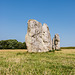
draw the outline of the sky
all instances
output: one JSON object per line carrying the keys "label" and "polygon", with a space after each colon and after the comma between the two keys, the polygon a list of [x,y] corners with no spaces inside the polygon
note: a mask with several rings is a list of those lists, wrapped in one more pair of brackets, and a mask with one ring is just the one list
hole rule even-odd
{"label": "sky", "polygon": [[71,46],[75,46],[75,0],[0,0],[0,40],[16,39],[17,40],[20,42],[24,42],[25,40],[25,36],[27,32],[27,23],[29,19],[34,19],[42,23],[42,24],[45,23],[48,25],[50,31],[51,37],[52,40],[54,36],[57,32],[59,35],[61,40],[60,42],[60,46],[62,47]]}

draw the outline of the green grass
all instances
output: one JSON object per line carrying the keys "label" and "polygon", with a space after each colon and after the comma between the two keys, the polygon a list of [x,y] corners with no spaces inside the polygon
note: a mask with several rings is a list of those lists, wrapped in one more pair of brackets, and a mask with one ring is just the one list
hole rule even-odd
{"label": "green grass", "polygon": [[23,51],[0,51],[0,75],[75,75],[75,50],[62,50],[60,51],[51,52],[41,53],[30,53]]}

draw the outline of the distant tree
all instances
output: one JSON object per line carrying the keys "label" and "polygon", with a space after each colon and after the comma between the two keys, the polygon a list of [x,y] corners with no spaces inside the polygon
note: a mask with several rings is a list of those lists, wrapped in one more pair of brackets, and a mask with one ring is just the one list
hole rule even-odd
{"label": "distant tree", "polygon": [[13,49],[17,48],[16,44],[19,42],[16,40],[7,40],[7,48],[9,49]]}
{"label": "distant tree", "polygon": [[0,49],[3,49],[2,45],[2,41],[0,41]]}
{"label": "distant tree", "polygon": [[7,47],[7,40],[2,40],[1,43],[2,49],[6,49]]}
{"label": "distant tree", "polygon": [[17,43],[17,48],[19,49],[23,49],[23,44],[20,42]]}
{"label": "distant tree", "polygon": [[23,43],[23,48],[26,49],[27,49],[26,43],[24,41]]}

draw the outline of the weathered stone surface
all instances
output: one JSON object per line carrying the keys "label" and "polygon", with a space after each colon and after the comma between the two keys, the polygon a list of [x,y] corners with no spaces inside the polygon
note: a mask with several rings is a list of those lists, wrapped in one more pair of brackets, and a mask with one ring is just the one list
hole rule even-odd
{"label": "weathered stone surface", "polygon": [[54,44],[55,38],[53,38],[52,43],[52,49],[55,50],[55,42]]}
{"label": "weathered stone surface", "polygon": [[58,34],[55,34],[55,35],[52,41],[52,49],[57,50],[61,49],[60,48],[60,38]]}
{"label": "weathered stone surface", "polygon": [[52,50],[52,43],[50,34],[49,29],[47,25],[48,24],[43,24],[43,27],[41,23],[35,20],[31,19],[28,21],[28,28],[27,33],[25,39],[27,47],[28,52],[46,52],[50,50]]}
{"label": "weathered stone surface", "polygon": [[52,50],[52,42],[51,37],[48,26],[46,26],[48,25],[44,23],[42,29],[42,34],[43,46],[44,50],[47,51]]}

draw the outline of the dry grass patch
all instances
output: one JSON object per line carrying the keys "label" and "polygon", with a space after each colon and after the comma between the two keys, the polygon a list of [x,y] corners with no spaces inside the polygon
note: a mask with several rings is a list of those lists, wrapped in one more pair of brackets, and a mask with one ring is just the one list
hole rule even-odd
{"label": "dry grass patch", "polygon": [[41,53],[29,53],[25,50],[24,50],[18,49],[20,50],[0,50],[0,75],[75,75],[75,49],[67,50],[69,49],[63,49],[60,51],[51,52]]}

